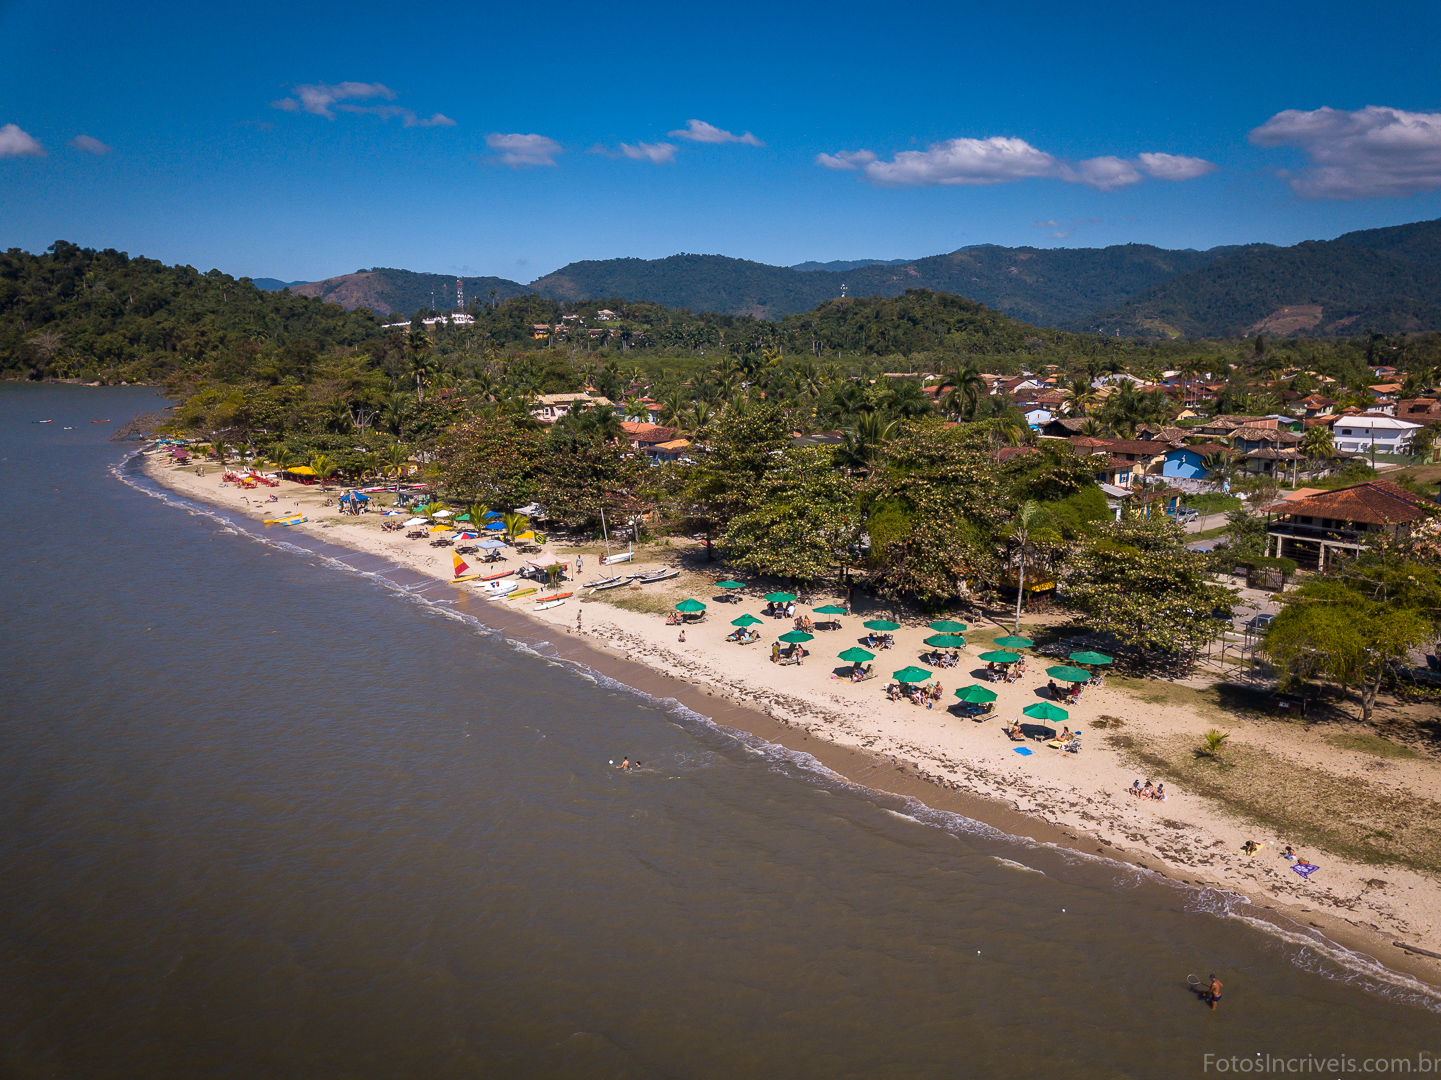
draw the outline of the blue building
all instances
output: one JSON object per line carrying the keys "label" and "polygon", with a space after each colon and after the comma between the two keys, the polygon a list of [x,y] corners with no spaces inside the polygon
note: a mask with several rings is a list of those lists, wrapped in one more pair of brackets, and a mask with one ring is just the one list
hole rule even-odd
{"label": "blue building", "polygon": [[1161,476],[1172,478],[1195,479],[1206,479],[1206,470],[1202,463],[1205,456],[1225,448],[1221,446],[1212,444],[1176,446],[1166,452],[1162,466]]}

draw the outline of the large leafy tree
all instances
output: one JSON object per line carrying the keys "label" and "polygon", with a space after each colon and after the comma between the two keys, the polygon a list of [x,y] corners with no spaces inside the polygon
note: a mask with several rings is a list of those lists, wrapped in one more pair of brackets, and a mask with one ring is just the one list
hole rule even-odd
{"label": "large leafy tree", "polygon": [[1411,650],[1436,639],[1435,618],[1415,605],[1374,599],[1374,591],[1354,580],[1316,579],[1301,586],[1288,596],[1286,606],[1271,625],[1263,646],[1272,659],[1295,674],[1326,675],[1340,686],[1358,693],[1364,722],[1371,719],[1379,689],[1391,665],[1404,661]]}
{"label": "large leafy tree", "polygon": [[516,506],[530,502],[537,493],[537,474],[545,436],[508,416],[490,418],[475,418],[453,428],[440,442],[435,461],[436,471],[441,488],[454,497],[491,506]]}
{"label": "large leafy tree", "polygon": [[737,403],[724,411],[710,426],[706,434],[707,452],[687,477],[685,498],[711,520],[723,526],[734,516],[750,508],[752,495],[762,478],[775,464],[777,454],[789,445],[789,431],[783,410],[773,403]]}
{"label": "large leafy tree", "polygon": [[1002,493],[993,467],[965,430],[932,421],[899,425],[896,436],[886,444],[873,475],[863,489],[870,511],[867,523],[872,581],[884,596],[912,595],[928,606],[938,606],[968,589],[968,582],[994,580],[997,568],[992,538],[999,523]]}
{"label": "large leafy tree", "polygon": [[1159,518],[1131,517],[1096,527],[1094,537],[1082,543],[1067,562],[1061,577],[1067,600],[1098,629],[1112,633],[1123,642],[1141,648],[1174,653],[1192,653],[1214,637],[1219,623],[1214,613],[1232,609],[1235,591],[1215,584],[1209,578],[1205,557],[1184,547],[1184,534],[1176,524]]}
{"label": "large leafy tree", "polygon": [[560,430],[547,434],[537,456],[535,474],[538,498],[552,520],[558,520],[570,527],[593,527],[599,523],[602,509],[606,510],[612,518],[641,509],[640,490],[646,467],[627,443],[608,441],[597,432],[576,433]]}
{"label": "large leafy tree", "polygon": [[750,492],[747,507],[731,518],[723,538],[731,563],[760,574],[806,582],[820,579],[832,568],[845,565],[853,559],[859,534],[859,521],[853,481],[833,468],[828,450],[820,447],[797,447],[784,449]]}

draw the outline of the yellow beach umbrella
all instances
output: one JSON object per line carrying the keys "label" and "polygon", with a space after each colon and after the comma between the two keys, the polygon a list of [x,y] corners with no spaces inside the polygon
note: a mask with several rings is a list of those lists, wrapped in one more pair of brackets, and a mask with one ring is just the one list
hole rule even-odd
{"label": "yellow beach umbrella", "polygon": [[316,470],[308,465],[291,466],[285,470],[286,472],[297,475],[301,475],[312,476],[316,475]]}

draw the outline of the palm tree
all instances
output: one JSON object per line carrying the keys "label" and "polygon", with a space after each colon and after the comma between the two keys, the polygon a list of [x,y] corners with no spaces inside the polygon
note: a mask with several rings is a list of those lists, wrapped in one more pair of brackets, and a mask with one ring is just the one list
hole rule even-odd
{"label": "palm tree", "polygon": [[906,380],[893,390],[891,396],[891,408],[903,419],[914,419],[929,414],[933,406],[931,399],[924,392],[918,384]]}
{"label": "palm tree", "polygon": [[842,443],[837,449],[838,462],[845,468],[865,473],[869,473],[884,443],[889,439],[897,424],[897,420],[885,418],[876,413],[863,413],[857,419],[852,429],[844,434]]}
{"label": "palm tree", "polygon": [[[1228,487],[1234,476],[1235,469],[1234,454],[1230,449],[1222,448],[1202,456],[1201,464],[1207,477],[1222,486],[1223,490]],[[1203,515],[1200,531],[1205,531],[1206,520],[1209,516],[1209,510]]]}
{"label": "palm tree", "polygon": [[1334,458],[1335,452],[1332,429],[1325,425],[1316,425],[1306,430],[1299,447],[1308,464],[1308,476],[1312,475],[1310,466],[1313,461],[1321,460],[1329,463]]}
{"label": "palm tree", "polygon": [[663,408],[662,419],[669,424],[678,425],[687,409],[690,400],[681,389],[677,388],[667,394],[661,402]]}
{"label": "palm tree", "polygon": [[1004,535],[1015,544],[1014,554],[1019,564],[1017,596],[1013,629],[1014,634],[1019,634],[1021,610],[1025,593],[1026,572],[1028,559],[1034,552],[1036,542],[1058,539],[1058,534],[1049,525],[1049,517],[1036,500],[1027,500],[1019,509]]}
{"label": "palm tree", "polygon": [[484,526],[489,508],[481,503],[473,503],[466,507],[466,513],[469,517],[473,529],[479,530]]}
{"label": "palm tree", "polygon": [[317,478],[323,481],[331,475],[335,470],[333,463],[329,456],[323,453],[316,453],[311,459],[309,464],[316,474]]}
{"label": "palm tree", "polygon": [[423,404],[425,382],[434,370],[430,341],[423,331],[413,329],[407,341],[407,349],[410,360],[410,373],[415,381],[417,403]]}
{"label": "palm tree", "polygon": [[396,443],[390,447],[385,459],[396,479],[396,490],[398,491],[401,477],[409,460],[410,454],[404,444]]}
{"label": "palm tree", "polygon": [[296,457],[285,445],[277,445],[271,452],[270,457],[273,464],[282,472],[295,462]]}
{"label": "palm tree", "polygon": [[974,366],[968,366],[953,372],[943,380],[940,404],[943,411],[959,419],[972,417],[981,399],[986,393],[986,385]]}
{"label": "palm tree", "polygon": [[712,418],[713,410],[709,403],[698,400],[692,406],[690,419],[692,420],[694,430],[703,429]]}
{"label": "palm tree", "polygon": [[227,450],[228,449],[223,439],[216,437],[212,437],[211,444],[211,453],[217,460],[219,464],[223,466],[226,462]]}
{"label": "palm tree", "polygon": [[1075,376],[1064,393],[1062,411],[1071,416],[1087,416],[1098,400],[1098,395],[1095,387],[1084,376]]}
{"label": "palm tree", "polygon": [[513,542],[517,536],[529,529],[529,519],[524,515],[512,512],[502,513],[500,520],[505,527],[505,536]]}

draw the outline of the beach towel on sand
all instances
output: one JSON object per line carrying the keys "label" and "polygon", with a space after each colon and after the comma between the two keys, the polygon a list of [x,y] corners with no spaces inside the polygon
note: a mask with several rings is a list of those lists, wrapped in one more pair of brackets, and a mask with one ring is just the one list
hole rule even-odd
{"label": "beach towel on sand", "polygon": [[1029,756],[1034,752],[1028,747],[1020,747],[1014,749],[1014,752],[1023,756]]}
{"label": "beach towel on sand", "polygon": [[1298,863],[1291,866],[1293,870],[1304,878],[1308,879],[1310,875],[1320,868],[1318,865],[1313,863],[1301,864]]}

